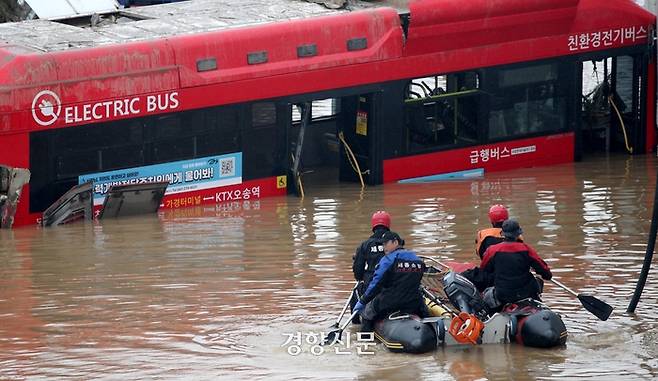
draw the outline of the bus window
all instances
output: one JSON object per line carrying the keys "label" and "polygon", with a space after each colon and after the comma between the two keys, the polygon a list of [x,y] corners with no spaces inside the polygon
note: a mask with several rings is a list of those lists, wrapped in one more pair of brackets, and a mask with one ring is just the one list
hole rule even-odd
{"label": "bus window", "polygon": [[474,71],[413,79],[408,83],[405,104],[405,122],[407,134],[407,145],[409,153],[441,148],[470,145],[478,143],[478,115],[480,104],[479,76]]}
{"label": "bus window", "polygon": [[71,153],[63,154],[56,157],[56,179],[60,180],[72,177],[77,177],[77,174],[98,171],[99,169],[99,155],[97,150],[87,150]]}
{"label": "bus window", "polygon": [[491,140],[506,139],[519,136],[557,132],[566,129],[566,75],[563,76],[558,64],[542,64],[527,67],[492,70],[493,78],[497,78],[491,86],[491,107],[489,115],[489,132],[487,137]]}
{"label": "bus window", "polygon": [[256,103],[252,105],[252,127],[257,129],[258,128],[266,128],[274,126],[276,123],[276,108],[274,103],[270,102],[265,102],[261,103]]}
{"label": "bus window", "polygon": [[[105,123],[55,130],[52,136],[53,150],[57,165],[55,176],[58,180],[72,177],[77,177],[79,174],[142,165],[144,159],[140,151],[142,143],[142,124],[137,118],[109,123]],[[140,154],[136,155],[133,153],[136,148]]]}
{"label": "bus window", "polygon": [[251,104],[249,110],[251,114],[248,125],[244,126],[242,133],[243,171],[243,178],[247,180],[280,174],[282,170],[280,163],[283,155],[279,132],[277,130],[277,119],[278,115],[276,103],[272,102],[259,102]]}
{"label": "bus window", "polygon": [[218,107],[196,110],[154,117],[152,121],[150,136],[151,147],[149,164],[168,162],[221,154],[238,152],[240,150],[239,143],[240,132],[238,122],[238,112],[236,107]]}
{"label": "bus window", "polygon": [[159,140],[155,143],[153,145],[151,160],[152,164],[176,161],[193,158],[194,146],[194,137],[187,137],[171,138]]}
{"label": "bus window", "polygon": [[[327,98],[329,99],[313,100],[311,104],[311,120],[332,117],[338,115],[338,108],[339,102],[334,98]],[[292,122],[297,123],[301,122],[301,115],[297,107],[292,107]]]}
{"label": "bus window", "polygon": [[239,107],[219,107],[207,110],[205,123],[206,129],[200,132],[196,137],[196,157],[201,157],[219,154],[235,153],[240,151],[240,130],[238,114]]}
{"label": "bus window", "polygon": [[[101,150],[102,168],[103,171],[123,168],[136,167],[142,166],[144,163],[144,152],[142,144],[135,144],[133,145],[124,145]],[[80,173],[88,173],[93,171],[89,171],[87,172],[77,172]]]}
{"label": "bus window", "polygon": [[187,159],[194,157],[194,137],[187,131],[186,126],[180,121],[184,118],[181,112],[155,117],[152,124],[149,128],[151,137],[151,143],[150,164],[169,162]]}
{"label": "bus window", "polygon": [[143,145],[142,136],[143,118],[50,130],[37,131],[30,134],[30,161],[44,164],[33,167],[30,191],[30,211],[34,212],[43,210],[78,182],[78,176],[84,174],[143,165]]}
{"label": "bus window", "polygon": [[235,152],[240,152],[240,131],[238,123],[238,106],[210,108],[163,115],[101,123],[53,130],[48,130],[31,133],[30,158],[31,162],[48,163],[38,168],[34,167],[30,190],[30,211],[42,211],[70,188],[78,183],[78,176],[86,174],[122,169]]}

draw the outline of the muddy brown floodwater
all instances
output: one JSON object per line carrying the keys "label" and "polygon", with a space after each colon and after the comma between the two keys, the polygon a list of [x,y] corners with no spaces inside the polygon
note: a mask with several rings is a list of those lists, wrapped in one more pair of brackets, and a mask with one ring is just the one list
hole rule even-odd
{"label": "muddy brown floodwater", "polygon": [[[368,187],[363,193],[356,185],[306,186],[306,198],[278,197],[210,207],[163,212],[158,216],[79,224],[46,229],[26,227],[0,232],[0,379],[135,380],[170,379],[207,380],[476,380],[619,379],[654,379],[658,372],[656,335],[658,270],[652,272],[635,316],[625,312],[641,268],[649,230],[656,175],[656,158],[649,156],[602,156],[571,164],[487,174],[474,180]],[[547,283],[543,300],[562,315],[570,334],[566,347],[545,350],[506,345],[440,349],[424,355],[392,354],[379,343],[372,354],[358,353],[359,347],[313,349],[311,334],[326,331],[337,315],[352,285],[351,257],[357,244],[369,235],[369,217],[375,210],[386,209],[393,217],[393,228],[420,254],[461,261],[474,261],[473,240],[476,229],[487,225],[487,209],[491,203],[505,203],[522,225],[526,239],[552,267],[556,278],[576,290],[592,294],[616,307],[609,321],[601,322],[582,308],[577,299]],[[293,356],[286,341],[298,333],[302,336],[301,354]]]}

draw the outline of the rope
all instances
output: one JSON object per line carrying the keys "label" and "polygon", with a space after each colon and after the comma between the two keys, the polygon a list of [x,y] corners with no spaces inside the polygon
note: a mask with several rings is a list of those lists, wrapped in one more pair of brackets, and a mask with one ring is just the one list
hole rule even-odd
{"label": "rope", "polygon": [[608,101],[612,106],[614,109],[619,119],[623,134],[625,143],[625,146],[628,152],[632,154],[633,152],[633,148],[629,146],[628,141],[625,125],[623,121],[623,119],[616,105],[613,100],[612,95],[611,95],[609,96],[608,97]]}
{"label": "rope", "polygon": [[363,174],[367,173],[367,171],[361,172],[358,162],[353,152],[345,140],[344,135],[341,130],[338,135],[339,138],[344,145],[346,150],[345,149],[346,156],[350,164],[353,169],[359,176],[360,181],[362,190],[365,187],[363,178]]}

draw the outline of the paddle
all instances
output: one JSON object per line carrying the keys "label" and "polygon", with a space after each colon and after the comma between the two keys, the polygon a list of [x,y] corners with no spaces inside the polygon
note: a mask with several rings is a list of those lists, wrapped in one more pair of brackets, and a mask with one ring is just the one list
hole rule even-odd
{"label": "paddle", "polygon": [[360,283],[361,282],[357,281],[356,282],[350,293],[350,294],[341,312],[336,321],[331,327],[332,328],[338,328],[343,317],[348,307],[353,296],[355,291]]}
{"label": "paddle", "polygon": [[355,311],[347,321],[340,327],[329,332],[325,338],[325,340],[322,345],[327,345],[335,343],[336,341],[341,339],[342,333],[345,329],[359,313],[359,311]]}
{"label": "paddle", "polygon": [[551,282],[565,290],[579,299],[584,308],[593,314],[598,318],[603,321],[607,320],[613,311],[613,307],[591,295],[578,294],[561,283],[554,279],[550,279]]}
{"label": "paddle", "polygon": [[[602,301],[593,296],[584,294],[578,294],[566,286],[555,279],[551,279],[551,283],[552,282],[578,298],[584,308],[593,314],[598,318],[603,321],[607,320],[613,311],[613,307]],[[443,263],[433,258],[429,257],[421,257],[424,259],[429,259],[437,263],[442,266],[449,268],[451,268]]]}

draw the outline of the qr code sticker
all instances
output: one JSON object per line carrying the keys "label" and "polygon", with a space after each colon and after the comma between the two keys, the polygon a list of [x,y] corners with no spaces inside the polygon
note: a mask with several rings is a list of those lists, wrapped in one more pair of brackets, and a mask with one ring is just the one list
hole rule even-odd
{"label": "qr code sticker", "polygon": [[220,177],[236,176],[235,175],[235,158],[231,157],[231,158],[220,159]]}

